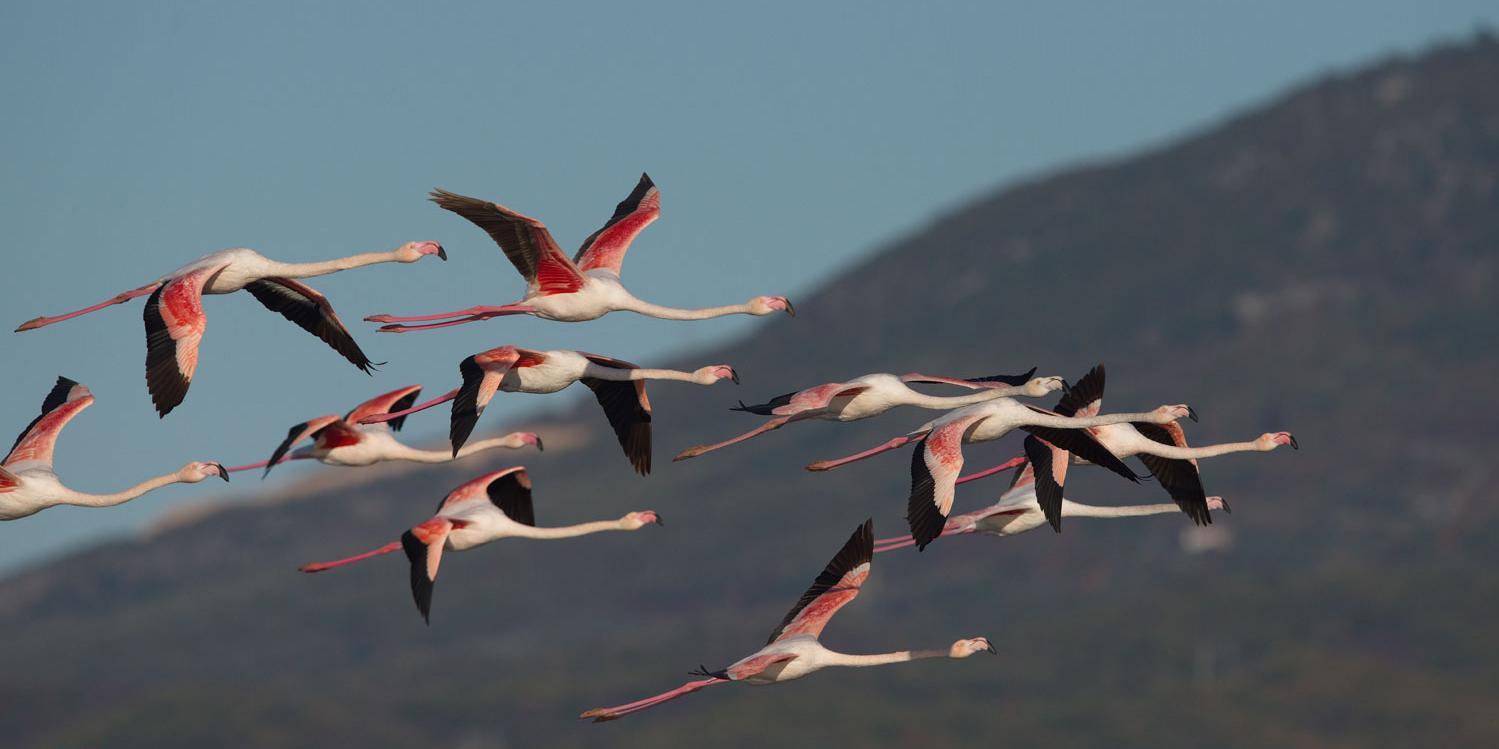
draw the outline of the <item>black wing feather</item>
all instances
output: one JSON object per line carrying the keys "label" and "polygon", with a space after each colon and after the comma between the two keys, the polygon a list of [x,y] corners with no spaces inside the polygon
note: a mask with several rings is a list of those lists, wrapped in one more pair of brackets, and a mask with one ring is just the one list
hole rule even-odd
{"label": "black wing feather", "polygon": [[739,406],[730,408],[731,411],[747,412],[760,415],[773,415],[773,409],[785,405],[789,404],[791,400],[799,391],[794,391],[773,398],[764,404],[746,405],[741,401]]}
{"label": "black wing feather", "polygon": [[1057,480],[1053,472],[1053,459],[1052,448],[1035,436],[1027,436],[1023,445],[1025,454],[1032,465],[1035,479],[1034,486],[1038,503],[1047,521],[1056,533],[1061,533],[1061,513],[1064,490],[1064,485]]}
{"label": "black wing feather", "polygon": [[428,547],[423,543],[409,530],[401,535],[401,545],[410,563],[410,584],[414,601],[425,622],[430,625],[430,612],[434,581],[429,579],[426,572]]}
{"label": "black wing feather", "polygon": [[1000,382],[1014,386],[1018,386],[1026,384],[1033,376],[1036,371],[1037,367],[1032,367],[1028,372],[1018,375],[994,375],[982,377],[968,378],[967,381],[976,383],[989,382]]}
{"label": "black wing feather", "polygon": [[160,418],[164,417],[184,400],[191,381],[181,373],[177,365],[176,354],[176,343],[172,338],[160,311],[160,296],[168,284],[162,284],[149,297],[143,309],[143,318],[146,334],[147,354],[145,367],[148,390]]}
{"label": "black wing feather", "polygon": [[651,448],[652,416],[650,410],[642,405],[637,390],[638,383],[631,381],[616,381],[584,378],[580,381],[593,391],[611,425],[623,450],[637,472],[642,475],[650,474],[652,452]]}
{"label": "black wing feather", "polygon": [[40,414],[29,423],[19,434],[6,457],[6,461],[30,431],[49,413],[64,404],[71,389],[80,383],[65,377],[59,376],[53,387],[44,399]]}
{"label": "black wing feather", "polygon": [[368,374],[374,369],[375,365],[364,353],[324,299],[316,299],[308,296],[295,286],[273,277],[252,282],[244,288],[264,306],[322,340],[356,367]]}
{"label": "black wing feather", "polygon": [[929,437],[924,437],[916,444],[911,461],[911,490],[908,498],[907,521],[913,538],[921,550],[941,534],[947,519],[940,511],[935,502],[935,481],[925,460],[925,447]]}
{"label": "black wing feather", "polygon": [[487,493],[492,503],[514,522],[529,526],[536,526],[532,498],[531,483],[526,472],[522,470],[506,474],[497,478],[488,485]]}
{"label": "black wing feather", "polygon": [[784,629],[813,601],[837,584],[851,570],[862,564],[871,562],[873,557],[873,522],[871,517],[856,529],[836,555],[832,558],[807,590],[771,634],[768,642],[774,642]]}
{"label": "black wing feather", "polygon": [[1116,456],[1100,443],[1084,428],[1058,428],[1042,426],[1027,425],[1019,428],[1048,442],[1093,464],[1107,469],[1137,484],[1141,478]]}
{"label": "black wing feather", "polygon": [[1105,381],[1105,371],[1104,364],[1100,363],[1067,389],[1053,410],[1057,414],[1065,416],[1074,416],[1083,407],[1104,397]]}
{"label": "black wing feather", "polygon": [[612,216],[604,225],[587,237],[573,257],[574,265],[578,264],[600,234],[607,230],[624,218],[630,215],[636,211],[647,194],[655,185],[646,173],[642,173],[640,180],[630,194],[622,201],[618,203]]}

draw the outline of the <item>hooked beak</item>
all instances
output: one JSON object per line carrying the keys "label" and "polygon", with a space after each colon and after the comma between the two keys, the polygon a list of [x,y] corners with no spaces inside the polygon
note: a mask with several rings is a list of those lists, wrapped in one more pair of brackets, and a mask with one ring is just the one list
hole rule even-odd
{"label": "hooked beak", "polygon": [[1064,394],[1070,394],[1072,388],[1068,382],[1064,377],[1061,381],[1061,389]]}
{"label": "hooked beak", "polygon": [[436,255],[438,256],[440,260],[446,262],[448,259],[448,257],[444,247],[439,244]]}
{"label": "hooked beak", "polygon": [[789,298],[785,299],[786,308],[786,312],[789,316],[796,317],[797,314],[794,307]]}
{"label": "hooked beak", "polygon": [[1299,450],[1299,446],[1297,441],[1294,435],[1290,435],[1290,446],[1295,450]]}
{"label": "hooked beak", "polygon": [[1195,423],[1199,421],[1198,415],[1194,408],[1189,405],[1187,406],[1188,413],[1188,417]]}
{"label": "hooked beak", "polygon": [[997,654],[996,648],[990,643],[986,649],[988,653],[993,654]]}
{"label": "hooked beak", "polygon": [[737,385],[741,382],[737,372],[734,368],[730,367],[729,369],[730,373],[730,378],[733,383]]}
{"label": "hooked beak", "polygon": [[1219,500],[1222,504],[1222,509],[1228,514],[1232,514],[1232,510],[1230,504],[1224,499],[1220,497]]}
{"label": "hooked beak", "polygon": [[217,467],[217,471],[219,476],[223,481],[227,482],[231,481],[229,475],[225,467],[218,463]]}
{"label": "hooked beak", "polygon": [[664,526],[664,521],[659,513],[655,513],[655,523],[659,526]]}

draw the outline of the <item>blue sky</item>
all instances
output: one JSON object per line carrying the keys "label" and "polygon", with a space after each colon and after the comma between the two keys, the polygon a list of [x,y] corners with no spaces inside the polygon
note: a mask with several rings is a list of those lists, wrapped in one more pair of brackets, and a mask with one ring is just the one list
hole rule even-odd
{"label": "blue sky", "polygon": [[[57,465],[65,481],[85,491],[112,491],[198,458],[242,463],[263,458],[290,424],[411,382],[439,393],[451,384],[459,357],[502,343],[594,350],[649,364],[669,352],[745,332],[755,319],[675,323],[621,315],[577,326],[513,318],[429,333],[385,337],[358,319],[376,312],[415,313],[516,299],[523,284],[485,236],[423,200],[433,185],[490,198],[543,219],[568,249],[599,225],[645,169],[663,189],[663,219],[640,238],[625,267],[625,280],[641,298],[680,307],[741,302],[756,294],[800,295],[872,250],[986,189],[1079,161],[1127,153],[1196,130],[1313,76],[1499,25],[1493,2],[1441,3],[773,3],[9,3],[0,8],[0,206],[6,246],[0,284],[0,321],[6,329],[31,317],[74,309],[140,285],[205,252],[242,245],[290,262],[323,259],[431,238],[444,242],[453,261],[378,266],[311,281],[328,295],[373,359],[391,362],[370,380],[246,295],[210,298],[202,362],[187,402],[163,422],[155,417],[144,388],[140,301],[7,339],[0,361],[0,431],[23,428],[58,373],[89,384],[99,401],[63,435]],[[244,479],[231,486],[174,487],[109,511],[60,508],[0,526],[0,573],[142,525],[170,507],[259,488]],[[408,427],[415,436],[436,438],[444,429],[440,418]],[[324,469],[299,465],[278,480]]]}

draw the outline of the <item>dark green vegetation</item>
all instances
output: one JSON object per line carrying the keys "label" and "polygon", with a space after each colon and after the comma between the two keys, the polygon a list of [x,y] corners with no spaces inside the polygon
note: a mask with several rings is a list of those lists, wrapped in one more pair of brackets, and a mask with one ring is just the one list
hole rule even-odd
{"label": "dark green vegetation", "polygon": [[[7,747],[393,746],[958,745],[1189,747],[1499,745],[1499,545],[1494,544],[1499,348],[1499,43],[1486,39],[1323,81],[1157,153],[1067,172],[988,196],[906,236],[829,286],[798,299],[799,319],[769,318],[752,338],[683,358],[687,366],[727,360],[745,376],[742,387],[656,386],[656,475],[636,479],[591,402],[539,426],[553,450],[466,461],[459,467],[338,475],[348,486],[292,491],[288,503],[238,508],[24,573],[0,587],[0,733]],[[1100,359],[1110,366],[1109,408],[1131,410],[1185,400],[1204,414],[1193,441],[1245,440],[1277,428],[1295,431],[1303,450],[1223,457],[1204,464],[1209,491],[1228,497],[1237,513],[1216,518],[1236,539],[1227,552],[1192,556],[1179,550],[1184,517],[1069,522],[1062,537],[1043,530],[1011,540],[959,538],[879,557],[866,592],[827,629],[828,645],[851,652],[945,645],[962,636],[988,635],[999,656],[827,673],[776,689],[721,687],[612,725],[578,724],[577,712],[677,686],[699,662],[717,668],[756,647],[855,523],[872,513],[880,537],[901,532],[908,462],[903,452],[823,475],[799,466],[869,446],[930,416],[911,410],[856,425],[800,424],[716,454],[672,465],[674,451],[754,426],[726,406],[873,370],[979,375],[1030,368],[1074,378]],[[295,566],[373,547],[424,517],[447,487],[515,455],[532,467],[542,525],[659,509],[668,526],[567,542],[509,542],[445,558],[429,629],[412,608],[399,555],[312,577]],[[1091,474],[1069,483],[1069,496],[1102,503],[1156,501],[1159,488]],[[1004,483],[991,480],[960,489],[960,510],[991,501]],[[1009,441],[969,450],[975,468],[1014,454]],[[592,440],[566,449],[569,431]]]}

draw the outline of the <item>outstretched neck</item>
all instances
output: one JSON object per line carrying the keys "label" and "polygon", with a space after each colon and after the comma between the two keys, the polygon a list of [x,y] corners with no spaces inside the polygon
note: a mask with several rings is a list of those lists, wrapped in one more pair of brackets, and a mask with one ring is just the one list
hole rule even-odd
{"label": "outstretched neck", "polygon": [[949,657],[949,651],[934,649],[930,650],[908,650],[879,654],[860,655],[840,653],[828,650],[823,659],[827,665],[852,667],[875,666],[929,658]]}
{"label": "outstretched neck", "polygon": [[989,389],[962,396],[933,396],[908,388],[908,392],[903,402],[908,405],[935,410],[949,410],[976,404],[1002,397],[1011,394],[1002,389]]}
{"label": "outstretched neck", "polygon": [[401,444],[395,455],[396,458],[413,462],[438,464],[450,462],[492,449],[518,447],[512,439],[508,436],[468,442],[460,449],[456,456],[449,450],[425,450]]}
{"label": "outstretched neck", "polygon": [[325,261],[305,263],[277,263],[276,275],[294,278],[310,278],[374,264],[399,261],[399,251],[378,252],[363,253]]}
{"label": "outstretched neck", "polygon": [[742,304],[694,309],[673,308],[654,304],[631,297],[628,301],[621,305],[622,309],[657,318],[675,320],[701,320],[736,314],[750,314],[750,304]]}
{"label": "outstretched neck", "polygon": [[623,369],[589,364],[587,376],[595,379],[621,381],[660,380],[670,380],[691,382],[695,381],[693,373],[667,369],[655,369],[645,368]]}
{"label": "outstretched neck", "polygon": [[1175,513],[1181,511],[1174,503],[1125,506],[1096,506],[1078,503],[1063,499],[1062,516],[1085,517],[1125,517]]}
{"label": "outstretched neck", "polygon": [[104,507],[118,505],[136,498],[156,489],[183,481],[177,474],[173,473],[149,479],[136,485],[117,493],[107,494],[90,494],[73,492],[57,504],[62,504],[91,507]]}
{"label": "outstretched neck", "polygon": [[1260,451],[1255,442],[1237,442],[1190,448],[1184,448],[1172,445],[1155,444],[1151,446],[1150,452],[1161,457],[1180,459],[1191,459],[1212,457],[1227,454],[1241,452]]}
{"label": "outstretched neck", "polygon": [[607,531],[619,531],[626,530],[623,519],[588,522],[569,526],[540,528],[525,526],[523,530],[516,533],[518,537],[538,539],[552,539],[567,538]]}

